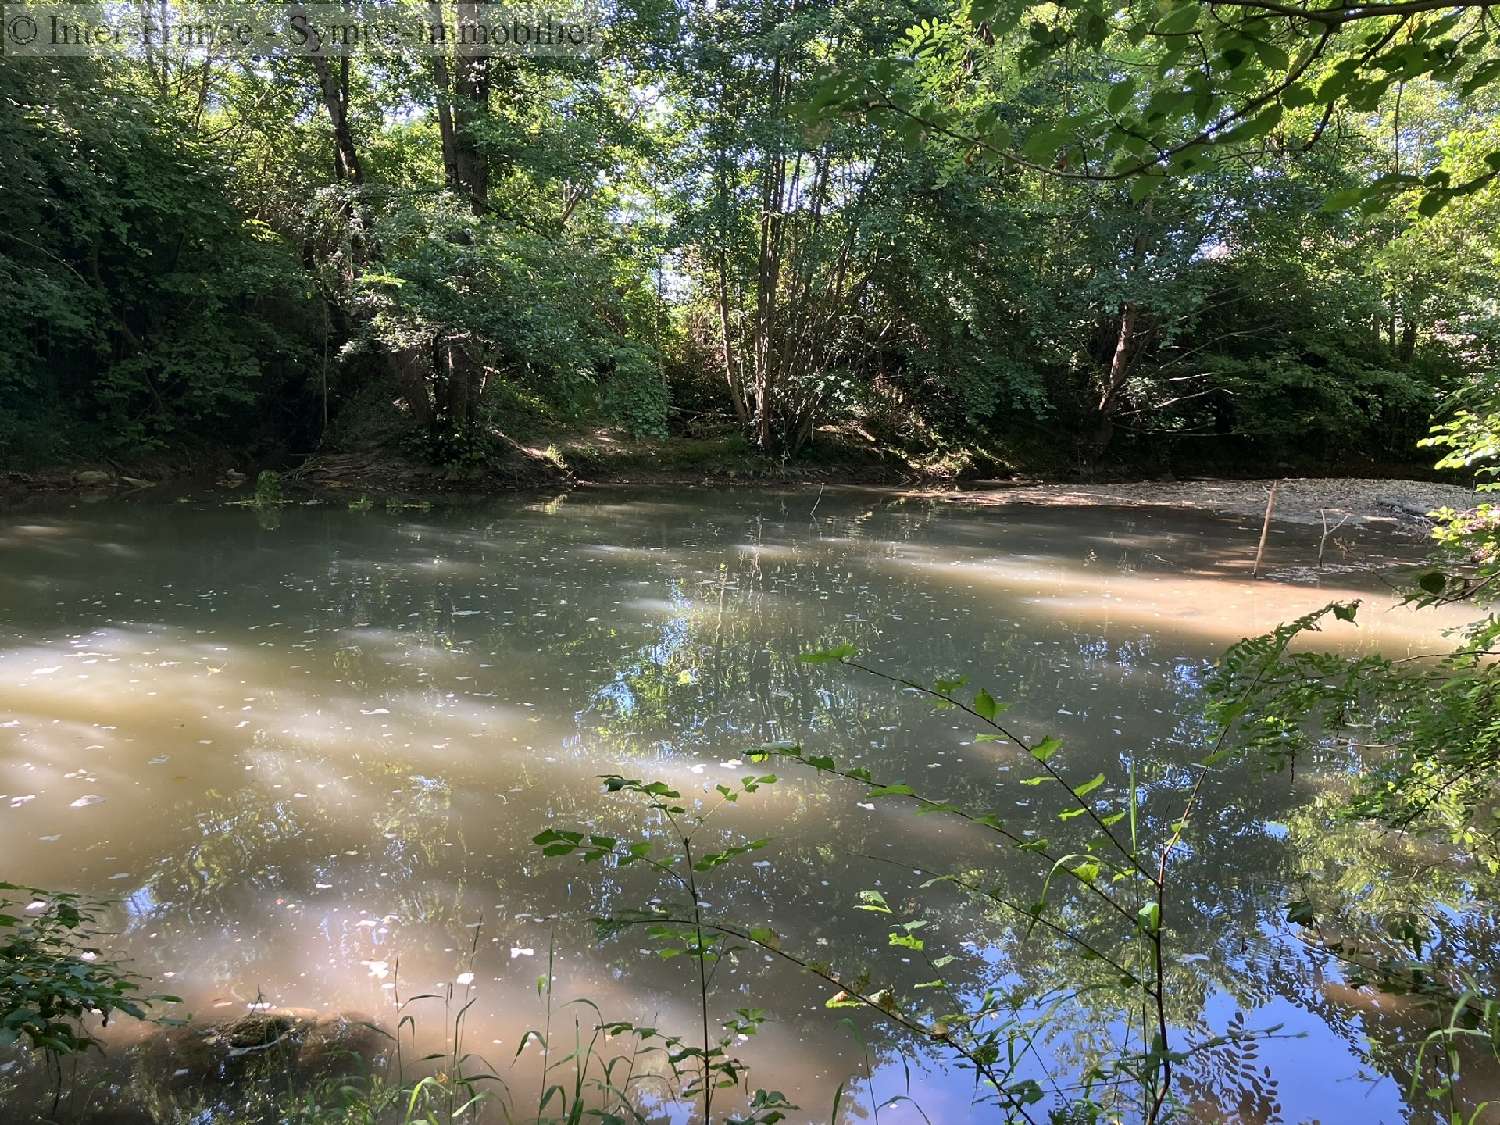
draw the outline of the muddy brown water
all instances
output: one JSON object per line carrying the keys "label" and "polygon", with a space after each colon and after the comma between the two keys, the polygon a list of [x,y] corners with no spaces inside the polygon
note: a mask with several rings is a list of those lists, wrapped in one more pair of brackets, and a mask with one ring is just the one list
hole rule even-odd
{"label": "muddy brown water", "polygon": [[[975,740],[972,724],[866,676],[796,660],[803,650],[849,641],[869,663],[919,679],[960,672],[1008,703],[1020,731],[1064,739],[1058,763],[1081,779],[1102,771],[1117,791],[1134,762],[1150,829],[1167,821],[1208,736],[1198,714],[1207,664],[1228,643],[1334,599],[1365,598],[1359,625],[1330,628],[1325,643],[1350,651],[1436,652],[1454,618],[1396,607],[1390,584],[1422,549],[1369,532],[1339,534],[1316,573],[1317,529],[1278,525],[1268,552],[1269,579],[1250,580],[1255,521],[1152,508],[975,508],[854,492],[614,490],[414,512],[291,506],[269,517],[202,497],[178,503],[57,503],[0,519],[0,879],[117,898],[115,945],[199,1021],[236,1017],[257,1006],[371,1014],[393,1028],[395,996],[440,994],[409,1007],[426,1046],[469,998],[464,1047],[490,1059],[522,1106],[535,1097],[535,1050],[512,1062],[526,1032],[547,1019],[537,986],[553,950],[553,1027],[571,1031],[576,996],[614,1017],[695,1035],[697,987],[685,959],[662,960],[639,933],[596,943],[588,918],[648,901],[658,888],[648,876],[540,857],[530,838],[546,827],[662,835],[629,801],[600,796],[599,774],[664,780],[694,799],[749,772],[747,748],[786,739],[1025,824],[1054,822],[1050,795],[1015,783],[1029,766],[1018,750]],[[1285,825],[1349,762],[1337,759],[1288,778],[1224,769],[1208,784],[1173,906],[1174,1014],[1185,1036],[1281,1025],[1239,1069],[1189,1079],[1194,1116],[1247,1120],[1396,1121],[1408,1115],[1391,1008],[1342,986],[1339,969],[1281,920],[1308,863]],[[929,920],[927,955],[952,954],[961,988],[1067,986],[1056,952],[909,869],[1000,871],[1015,862],[963,827],[793,768],[716,819],[726,837],[770,837],[771,844],[705,877],[710,908],[751,925],[772,924],[788,949],[906,983],[930,975],[887,942],[885,917],[856,908],[865,889]],[[844,1115],[920,1121],[907,1095],[935,1122],[992,1119],[971,1103],[972,1078],[861,1015],[824,1006],[831,989],[766,955],[743,952],[713,980],[713,1014],[763,1007],[770,1022],[737,1048],[757,1085],[780,1089],[801,1107],[792,1120],[827,1121],[841,1085]],[[1049,1079],[1076,1069],[1103,1017],[1081,1000],[1061,1005],[1025,1072]]]}

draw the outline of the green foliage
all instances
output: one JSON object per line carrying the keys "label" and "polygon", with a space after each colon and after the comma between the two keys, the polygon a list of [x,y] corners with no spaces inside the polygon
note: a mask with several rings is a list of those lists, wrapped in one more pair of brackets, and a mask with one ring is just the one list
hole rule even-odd
{"label": "green foliage", "polygon": [[[1455,650],[1394,660],[1374,655],[1355,657],[1291,646],[1333,619],[1353,625],[1357,606],[1336,603],[1230,648],[1207,683],[1210,716],[1228,745],[1270,768],[1294,768],[1300,758],[1332,759],[1353,776],[1346,792],[1336,792],[1296,818],[1291,830],[1315,837],[1338,856],[1335,864],[1317,860],[1306,884],[1315,890],[1289,904],[1287,920],[1307,928],[1346,965],[1349,979],[1414,997],[1419,1003],[1442,1008],[1447,1020],[1425,1038],[1413,1071],[1412,1094],[1424,1080],[1424,1057],[1435,1076],[1424,1092],[1456,1114],[1461,1042],[1500,1054],[1500,1034],[1492,982],[1475,978],[1465,940],[1453,933],[1456,919],[1493,898],[1494,879],[1500,874],[1500,817],[1495,814],[1495,778],[1500,761],[1500,666],[1492,660],[1500,623],[1491,610],[1469,627]],[[1492,506],[1483,502],[1470,512],[1435,512],[1441,565],[1415,574],[1408,600],[1423,607],[1469,599],[1484,606],[1493,601],[1500,562]],[[1466,396],[1460,408],[1423,443],[1446,450],[1439,467],[1473,472],[1480,490],[1493,491],[1500,401],[1488,379]],[[1453,878],[1437,873],[1426,855],[1423,837],[1445,834],[1463,860]],[[1372,826],[1405,834],[1392,844],[1369,832]],[[1332,831],[1318,813],[1332,814]]]}
{"label": "green foliage", "polygon": [[51,893],[0,882],[0,1048],[20,1043],[53,1056],[76,1054],[101,1045],[88,1023],[95,1017],[106,1023],[119,1012],[145,1021],[151,1003],[176,1003],[177,997],[142,995],[143,978],[104,956],[98,949],[100,905],[75,895]]}
{"label": "green foliage", "polygon": [[[1438,826],[1493,867],[1500,862],[1499,824],[1490,812],[1493,773],[1500,760],[1500,687],[1491,653],[1500,622],[1492,612],[1477,619],[1455,651],[1398,661],[1376,656],[1348,658],[1321,651],[1289,651],[1292,642],[1333,616],[1352,623],[1356,606],[1336,604],[1231,647],[1207,684],[1211,719],[1233,735],[1233,743],[1274,767],[1287,766],[1336,738],[1358,731],[1360,741],[1387,748],[1379,763],[1364,773],[1348,805],[1348,814],[1397,827]],[[1420,606],[1467,600],[1489,603],[1500,575],[1500,529],[1491,504],[1481,502],[1471,511],[1440,510],[1434,534],[1443,566],[1415,574],[1409,600]],[[1471,471],[1482,494],[1497,488],[1492,479],[1500,453],[1500,399],[1488,380],[1468,394],[1463,405],[1422,444],[1447,450],[1437,467]]]}
{"label": "green foliage", "polygon": [[[836,69],[810,104],[815,113],[839,106],[862,110],[914,145],[932,133],[956,138],[970,157],[1004,168],[1027,168],[1075,178],[1133,178],[1132,195],[1139,202],[1151,197],[1170,177],[1184,177],[1265,152],[1291,133],[1318,142],[1335,118],[1378,110],[1408,85],[1434,85],[1455,100],[1486,96],[1500,72],[1489,38],[1483,6],[1462,4],[1426,11],[1397,4],[1345,9],[1303,8],[1253,0],[1224,9],[1196,0],[1170,4],[1070,0],[1046,11],[984,0],[953,6],[911,28],[901,51],[868,66]],[[1371,211],[1410,187],[1418,188],[1423,216],[1489,186],[1500,169],[1500,150],[1482,150],[1481,170],[1462,179],[1450,168],[1394,170],[1329,198],[1331,210],[1364,202]],[[1018,114],[994,97],[993,79],[1011,61],[1020,78],[1043,78],[1103,54],[1114,70],[1089,98],[1069,104],[1065,117]],[[933,69],[965,66],[962,85],[942,86],[932,80]]]}
{"label": "green foliage", "polygon": [[[619,869],[641,863],[668,878],[683,902],[629,910],[598,920],[601,937],[640,929],[666,961],[687,955],[696,966],[701,1014],[701,1036],[696,1044],[651,1030],[616,1025],[648,1040],[660,1038],[676,1077],[696,1063],[697,1071],[681,1088],[684,1098],[702,1098],[704,1120],[712,1120],[714,1089],[739,1086],[746,1067],[729,1052],[736,1039],[754,1032],[765,1017],[759,1009],[740,1008],[717,1040],[710,1035],[707,997],[711,966],[755,944],[774,949],[776,937],[766,929],[743,934],[713,924],[706,916],[697,876],[708,873],[742,855],[763,848],[769,841],[762,839],[731,844],[710,852],[694,846],[715,812],[779,780],[775,775],[744,775],[737,786],[717,785],[719,801],[706,811],[690,812],[679,791],[662,782],[607,775],[602,779],[606,793],[635,795],[670,825],[678,850],[663,853],[650,838],[632,842],[580,831],[547,828],[532,839],[546,857],[577,855],[585,864],[606,860]],[[794,1109],[781,1094],[757,1090],[752,1100],[752,1115],[743,1121],[771,1124],[784,1118],[783,1109]]]}
{"label": "green foliage", "polygon": [[680,1057],[700,1059],[705,1119],[711,1119],[710,1089],[714,1072],[738,1079],[740,1070],[708,1034],[709,986],[715,964],[754,949],[794,966],[832,991],[824,1006],[861,1012],[940,1052],[976,1076],[975,1100],[1018,1120],[1047,1095],[1036,1081],[1017,1074],[1021,1062],[1064,1008],[1086,994],[1098,1028],[1125,1029],[1122,1036],[1107,1031],[1071,1084],[1053,1080],[1054,1110],[1088,1119],[1127,1115],[1154,1122],[1171,1115],[1172,1068],[1196,1051],[1256,1035],[1243,1030],[1186,1048],[1169,1040],[1167,1005],[1169,871],[1197,797],[1197,783],[1160,838],[1148,841],[1139,829],[1137,787],[1111,788],[1104,773],[1080,781],[1071,776],[1060,739],[1023,740],[997,721],[1006,707],[984,689],[961,695],[962,679],[945,679],[932,686],[886,675],[854,661],[855,648],[846,644],[800,655],[802,664],[841,666],[871,674],[929,699],[935,707],[962,712],[982,728],[978,739],[1007,742],[1026,754],[1036,773],[1022,782],[1045,784],[1061,803],[1050,839],[1031,827],[1009,826],[991,811],[923,793],[920,788],[791,744],[760,745],[746,753],[752,764],[777,760],[852,786],[864,802],[910,803],[918,814],[947,817],[1006,853],[1006,869],[1029,868],[1039,876],[1031,895],[1020,895],[986,871],[908,869],[922,878],[921,890],[956,891],[1008,919],[1000,925],[1021,939],[1043,941],[1049,957],[1065,959],[1070,969],[1058,990],[1023,981],[1013,989],[972,986],[958,951],[943,950],[921,900],[862,888],[852,909],[872,916],[884,928],[884,945],[921,964],[924,979],[904,984],[865,963],[857,950],[841,950],[831,959],[792,947],[771,922],[749,922],[712,912],[704,879],[772,842],[715,831],[714,817],[779,778],[752,774],[692,797],[664,782],[605,775],[604,791],[640,800],[650,826],[637,841],[554,827],[533,837],[543,855],[622,869],[639,865],[656,874],[659,886],[645,907],[619,909],[597,921],[602,938],[644,935],[663,959],[687,958],[696,969],[703,1028],[700,1048],[681,1048]]}
{"label": "green foliage", "polygon": [[307,317],[306,286],[293,255],[266,227],[234,208],[218,156],[183,130],[171,107],[155,104],[136,87],[131,74],[96,59],[70,58],[46,66],[6,67],[0,78],[0,158],[17,202],[0,240],[0,458],[12,463],[98,452],[126,456],[214,443],[216,433],[233,431],[247,445],[268,435],[283,440],[296,430],[272,414],[298,397],[309,357],[307,337],[295,329]]}
{"label": "green foliage", "polygon": [[250,504],[257,509],[273,509],[281,506],[286,502],[283,495],[280,474],[272,470],[262,470],[257,477],[254,493]]}
{"label": "green foliage", "polygon": [[656,361],[649,353],[632,343],[626,342],[616,348],[610,371],[604,377],[601,398],[602,409],[609,420],[635,437],[664,438],[668,437],[668,414],[670,407],[670,389]]}
{"label": "green foliage", "polygon": [[[1499,357],[1496,152],[1494,53],[1469,11],[1268,16],[1258,0],[1208,18],[1204,5],[1070,2],[1045,11],[988,3],[895,8],[876,0],[824,0],[786,10],[735,0],[707,10],[647,7],[614,14],[618,66],[586,58],[477,63],[481,94],[458,100],[431,58],[355,55],[330,92],[308,67],[244,68],[227,59],[61,59],[54,68],[9,68],[0,103],[0,161],[20,189],[0,258],[0,454],[7,463],[218,452],[302,452],[334,446],[399,447],[476,476],[510,452],[509,438],[599,422],[657,442],[727,431],[776,458],[812,450],[826,427],[942,472],[980,471],[997,462],[1047,471],[1243,467],[1272,461],[1316,467],[1402,460],[1440,395]],[[464,117],[463,174],[442,115]]]}

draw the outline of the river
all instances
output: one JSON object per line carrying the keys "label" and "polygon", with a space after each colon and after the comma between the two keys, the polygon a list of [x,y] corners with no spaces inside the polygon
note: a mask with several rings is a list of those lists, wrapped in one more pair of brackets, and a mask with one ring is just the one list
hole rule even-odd
{"label": "river", "polygon": [[[548,1019],[538,982],[553,961],[553,1029],[570,1028],[584,996],[610,1018],[644,1020],[690,1038],[699,1020],[691,959],[657,957],[639,932],[596,942],[588,918],[650,900],[652,874],[540,856],[533,835],[578,826],[625,839],[653,823],[628,797],[602,795],[599,774],[665,781],[694,801],[751,773],[780,777],[720,813],[713,831],[770,843],[703,876],[709,910],[776,931],[784,948],[895,982],[914,969],[861,890],[928,917],[926,955],[950,954],[966,989],[1058,982],[1045,944],[913,871],[990,871],[1015,862],[968,827],[795,766],[751,765],[749,747],[786,739],[953,801],[984,802],[1010,823],[1053,821],[1051,795],[1018,782],[1030,764],[1018,749],[978,740],[968,717],[838,665],[800,663],[799,652],[849,642],[870,665],[919,680],[960,673],[1013,706],[1006,718],[1028,737],[1060,737],[1059,768],[1119,790],[1132,767],[1156,824],[1181,800],[1208,737],[1198,712],[1207,665],[1228,643],[1334,599],[1364,597],[1360,625],[1329,628],[1329,646],[1401,656],[1442,650],[1449,617],[1395,607],[1389,581],[1423,549],[1369,532],[1340,530],[1317,572],[1318,529],[1276,525],[1263,579],[1249,578],[1259,522],[1158,508],[972,507],[868,491],[590,490],[422,511],[296,506],[261,514],[210,498],[40,506],[0,519],[0,879],[117,899],[115,945],[198,1020],[222,1019],[260,1006],[362,1013],[394,1030],[396,997],[438,993],[405,1009],[428,1044],[469,998],[463,1045],[495,1065],[520,1106],[535,1105],[535,1045],[513,1061],[527,1031]],[[1201,1120],[1399,1121],[1409,1112],[1393,1007],[1345,985],[1338,966],[1284,919],[1301,883],[1339,857],[1312,854],[1292,825],[1349,764],[1335,753],[1288,776],[1223,766],[1206,783],[1168,913],[1176,1021],[1186,1036],[1279,1025],[1245,1057],[1186,1074],[1183,1090]],[[886,1122],[992,1119],[970,1103],[974,1079],[860,1012],[825,1007],[832,989],[766,952],[746,950],[717,968],[710,998],[715,1019],[743,1006],[765,1009],[767,1025],[736,1047],[757,1085],[784,1091],[807,1122],[880,1110]],[[1088,1001],[1063,1004],[1023,1072],[1055,1077],[1087,1054]]]}

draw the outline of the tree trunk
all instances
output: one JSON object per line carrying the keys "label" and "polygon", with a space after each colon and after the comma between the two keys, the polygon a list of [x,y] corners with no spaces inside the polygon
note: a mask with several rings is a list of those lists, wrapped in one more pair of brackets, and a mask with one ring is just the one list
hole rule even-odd
{"label": "tree trunk", "polygon": [[349,119],[349,64],[347,56],[341,59],[337,75],[326,57],[314,53],[311,57],[318,82],[321,98],[330,118],[335,150],[335,173],[338,180],[357,187],[363,183],[363,175]]}
{"label": "tree trunk", "polygon": [[1418,330],[1416,323],[1409,321],[1403,321],[1400,341],[1397,351],[1398,359],[1403,363],[1409,363],[1413,359]]}
{"label": "tree trunk", "polygon": [[[1107,374],[1097,400],[1097,424],[1090,451],[1091,460],[1101,457],[1112,439],[1114,431],[1114,416],[1121,404],[1126,383],[1135,354],[1134,346],[1139,312],[1136,302],[1128,298],[1120,302],[1118,328]],[[1132,243],[1131,267],[1128,283],[1133,284],[1142,269],[1145,259],[1147,231],[1144,225],[1138,227]],[[1152,211],[1152,201],[1148,199],[1142,207],[1142,217],[1149,221]]]}
{"label": "tree trunk", "polygon": [[398,353],[387,351],[385,357],[387,365],[414,420],[424,433],[431,431],[435,421],[433,405],[429,397],[425,372],[414,351],[406,350]]}
{"label": "tree trunk", "polygon": [[[356,189],[363,185],[363,171],[350,120],[350,78],[348,56],[341,57],[336,73],[326,57],[314,53],[311,58],[324,108],[328,114],[334,143],[336,176],[339,180]],[[397,352],[384,350],[385,364],[413,418],[420,427],[430,432],[435,420],[433,404],[429,396],[426,378],[415,351],[407,349]],[[370,241],[357,234],[352,239],[351,267],[356,270],[378,255]],[[366,234],[371,227],[357,204],[351,202],[347,213],[351,224]]]}
{"label": "tree trunk", "polygon": [[450,188],[467,200],[476,214],[483,214],[487,208],[489,172],[487,156],[475,128],[488,116],[490,82],[489,59],[477,51],[473,44],[465,45],[463,35],[465,21],[473,24],[478,14],[479,4],[467,2],[457,4],[460,40],[456,48],[452,101],[453,109],[445,153],[445,168],[451,169]]}

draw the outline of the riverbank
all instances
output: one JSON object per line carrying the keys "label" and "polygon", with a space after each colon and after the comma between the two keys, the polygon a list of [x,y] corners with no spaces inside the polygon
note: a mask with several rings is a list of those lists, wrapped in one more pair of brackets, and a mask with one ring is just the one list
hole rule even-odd
{"label": "riverbank", "polygon": [[[1263,519],[1273,480],[1207,479],[1123,482],[1096,484],[1024,482],[979,482],[974,488],[915,490],[911,494],[982,505],[1026,504],[1053,507],[1108,506],[1165,507]],[[1385,527],[1393,531],[1425,535],[1433,523],[1427,514],[1445,507],[1463,510],[1476,504],[1476,494],[1470,489],[1434,481],[1363,478],[1279,478],[1273,515],[1275,521],[1315,525],[1350,525]]]}
{"label": "riverbank", "polygon": [[[335,452],[270,466],[92,465],[0,474],[0,509],[51,495],[103,496],[141,494],[163,487],[192,491],[246,492],[262,467],[277,472],[288,496],[339,502],[467,498],[526,490],[642,486],[714,487],[757,486],[895,489],[907,495],[980,505],[1025,504],[1048,506],[1155,506],[1262,518],[1271,482],[1269,478],[1204,477],[1090,481],[1037,477],[973,480],[973,463],[938,455],[919,461],[844,434],[824,435],[800,458],[772,457],[752,449],[739,436],[650,440],[627,438],[609,430],[591,430],[524,442],[510,441],[486,459],[465,465],[438,465],[381,450]],[[1461,486],[1395,475],[1388,477],[1281,477],[1274,519],[1287,523],[1381,525],[1401,532],[1425,534],[1431,523],[1426,514],[1441,507],[1471,507],[1475,494]]]}

